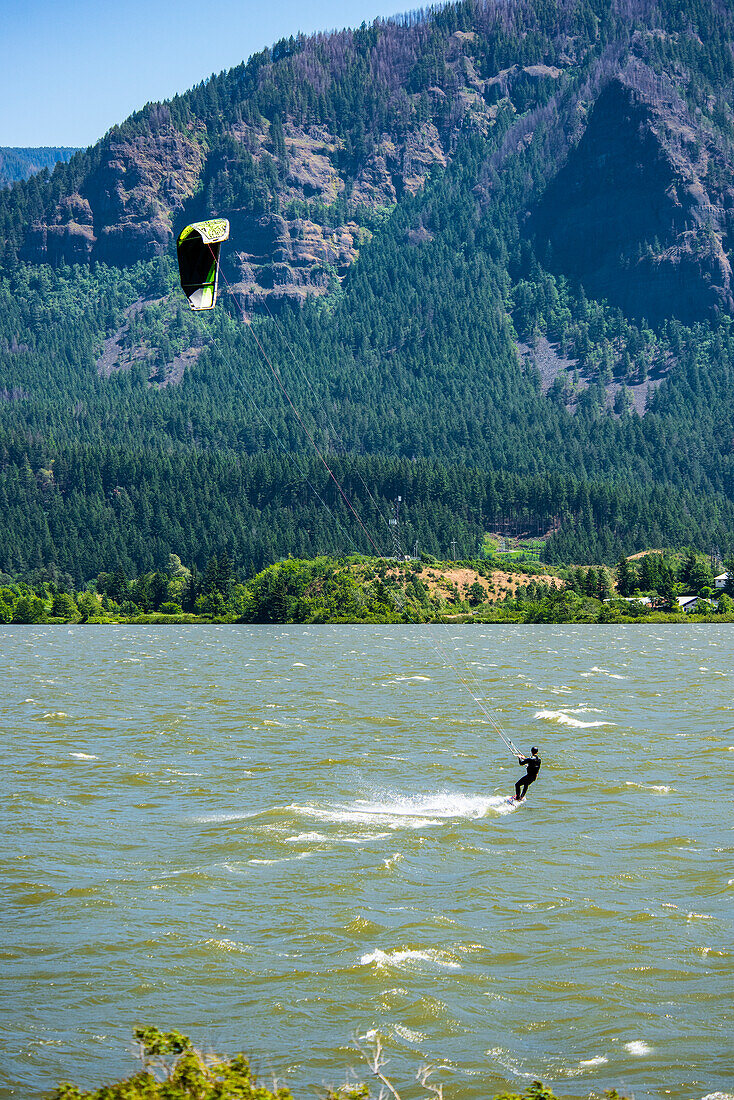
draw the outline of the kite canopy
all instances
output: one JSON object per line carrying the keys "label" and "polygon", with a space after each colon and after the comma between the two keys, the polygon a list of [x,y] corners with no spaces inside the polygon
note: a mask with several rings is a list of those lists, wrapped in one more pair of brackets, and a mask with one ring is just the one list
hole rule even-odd
{"label": "kite canopy", "polygon": [[212,219],[187,226],[178,237],[177,249],[181,286],[188,299],[191,309],[197,311],[213,308],[216,302],[220,244],[228,239],[230,227],[227,219]]}

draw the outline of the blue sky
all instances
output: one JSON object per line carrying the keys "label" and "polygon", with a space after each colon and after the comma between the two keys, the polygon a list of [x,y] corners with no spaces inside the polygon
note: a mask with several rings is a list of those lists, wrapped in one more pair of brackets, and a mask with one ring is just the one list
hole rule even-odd
{"label": "blue sky", "polygon": [[0,35],[3,45],[3,62],[0,68],[0,146],[86,146],[94,143],[108,129],[147,102],[168,98],[214,73],[234,65],[283,36],[353,25],[417,6],[389,0],[170,0],[0,0]]}

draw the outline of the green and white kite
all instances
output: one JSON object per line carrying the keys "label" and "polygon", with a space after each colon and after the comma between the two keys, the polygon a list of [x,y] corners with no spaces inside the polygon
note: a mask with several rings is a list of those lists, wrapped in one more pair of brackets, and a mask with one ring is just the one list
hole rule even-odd
{"label": "green and white kite", "polygon": [[221,243],[229,238],[230,225],[227,219],[211,219],[187,226],[178,237],[177,250],[181,286],[188,299],[191,310],[198,311],[212,309],[216,302],[219,266],[219,255]]}

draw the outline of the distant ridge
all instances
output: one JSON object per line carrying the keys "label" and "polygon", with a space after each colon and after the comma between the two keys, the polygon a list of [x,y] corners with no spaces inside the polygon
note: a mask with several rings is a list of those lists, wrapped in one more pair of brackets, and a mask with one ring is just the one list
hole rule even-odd
{"label": "distant ridge", "polygon": [[[734,8],[710,0],[461,0],[424,13],[329,34],[288,38],[164,103],[148,104],[69,160],[0,191],[0,570],[18,577],[56,569],[79,585],[103,570],[139,576],[176,554],[202,571],[223,554],[246,576],[282,558],[370,552],[366,524],[394,551],[388,522],[399,494],[401,546],[439,558],[476,555],[488,534],[542,543],[545,562],[613,563],[642,546],[695,547],[724,560],[734,548]],[[178,287],[174,243],[183,226],[211,216],[230,221],[219,306],[207,319],[192,315]],[[312,464],[312,440],[345,480],[363,530]],[[263,349],[284,384],[275,386]]]}
{"label": "distant ridge", "polygon": [[79,149],[72,147],[0,147],[0,187],[7,186],[19,180],[24,180],[45,168],[52,169],[57,162],[68,162]]}

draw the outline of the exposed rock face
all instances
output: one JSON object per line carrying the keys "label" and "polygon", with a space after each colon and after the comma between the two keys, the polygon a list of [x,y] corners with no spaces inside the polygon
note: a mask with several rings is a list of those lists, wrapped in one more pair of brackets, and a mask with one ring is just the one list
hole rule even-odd
{"label": "exposed rock face", "polygon": [[[580,373],[578,360],[566,357],[561,351],[558,344],[552,343],[544,336],[539,336],[532,346],[519,341],[517,348],[521,361],[532,365],[539,373],[542,392],[547,395],[555,383],[560,385],[564,403],[571,413],[578,411],[578,398],[588,386],[589,377]],[[663,381],[667,373],[667,367],[657,369],[643,381],[622,380],[613,378],[605,384],[607,408],[611,411],[615,409],[615,399],[623,385],[632,406],[640,417],[645,415],[649,396]]]}
{"label": "exposed rock face", "polygon": [[549,247],[548,262],[554,269],[581,280],[588,295],[607,299],[632,316],[657,323],[673,314],[687,324],[733,306],[731,269],[725,249],[731,197],[711,195],[703,183],[709,158],[716,153],[703,145],[682,111],[664,103],[653,104],[621,78],[611,81],[596,100],[583,135],[532,215],[531,230]]}
{"label": "exposed rock face", "polygon": [[265,215],[259,219],[244,226],[238,244],[244,246],[232,254],[231,259],[238,273],[233,289],[239,294],[245,308],[253,308],[266,297],[276,303],[285,299],[302,300],[309,293],[325,293],[331,278],[343,276],[349,266],[357,257],[359,243],[366,237],[366,231],[353,222],[334,228],[322,226],[308,219],[298,218],[286,219],[277,215]]}
{"label": "exposed rock face", "polygon": [[[456,75],[451,130],[442,134],[430,119],[406,128],[400,135],[385,134],[351,169],[344,166],[344,140],[323,125],[297,126],[285,118],[279,137],[267,118],[254,122],[232,121],[227,132],[235,145],[208,153],[209,138],[203,125],[184,133],[173,125],[166,105],[153,108],[132,137],[114,129],[101,143],[97,166],[40,222],[29,227],[20,255],[26,260],[55,263],[97,260],[124,265],[164,252],[193,195],[200,191],[213,196],[206,212],[231,219],[231,243],[224,258],[228,278],[248,308],[325,293],[335,278],[341,280],[371,232],[364,224],[370,213],[391,208],[404,193],[417,194],[434,165],[445,167],[460,129],[468,125],[486,133],[495,122],[496,108],[484,101],[485,86],[472,59],[475,34],[458,32],[452,36],[448,65]],[[270,179],[257,211],[252,204],[237,206],[238,195],[217,202],[216,174],[235,177],[249,157],[258,181]],[[439,87],[428,91],[434,107],[444,111],[448,97]],[[422,97],[401,91],[407,119]],[[329,74],[312,71],[302,57],[309,79],[324,81]],[[331,211],[340,203],[338,225],[332,213],[324,217],[323,208]]]}
{"label": "exposed rock face", "polygon": [[130,263],[159,254],[171,238],[171,213],[180,209],[196,188],[203,163],[201,148],[193,138],[188,138],[170,126],[125,141],[116,139],[113,132],[105,141],[100,166],[84,180],[78,193],[61,200],[48,223],[31,226],[22,258],[43,262],[76,262],[90,258],[115,263]]}
{"label": "exposed rock face", "polygon": [[[378,213],[420,191],[433,167],[446,167],[467,128],[487,135],[501,110],[518,111],[518,121],[494,156],[501,171],[503,157],[518,153],[532,140],[536,123],[527,107],[564,86],[564,67],[577,65],[573,36],[540,64],[513,64],[494,72],[475,31],[456,31],[446,40],[443,55],[421,82],[412,82],[411,71],[421,59],[421,43],[384,36],[372,59],[396,108],[394,132],[368,136],[345,130],[333,111],[328,124],[298,125],[272,111],[272,123],[255,111],[222,112],[210,134],[198,113],[184,131],[174,124],[168,106],[155,106],[108,135],[95,150],[94,166],[25,233],[21,258],[54,263],[96,260],[126,265],[164,252],[185,217],[224,216],[231,220],[231,240],[223,255],[223,273],[249,309],[325,293],[355,262]],[[688,323],[734,307],[729,247],[734,228],[734,169],[699,119],[691,117],[669,80],[665,90],[643,60],[646,42],[635,39],[637,55],[623,65],[611,61],[590,96],[591,106],[579,102],[558,122],[567,142],[583,117],[585,130],[529,218],[528,229],[540,243],[541,262],[582,282],[588,295],[609,299],[633,317],[659,322],[673,315]],[[316,98],[339,78],[349,40],[347,33],[332,44],[328,62],[317,44],[290,59]],[[261,80],[269,81],[277,60],[263,66]],[[392,54],[379,53],[390,39]]]}
{"label": "exposed rock face", "polygon": [[84,261],[90,258],[96,239],[94,232],[93,215],[89,202],[77,193],[61,200],[57,209],[55,221],[50,224],[32,226],[28,236],[23,258],[38,261],[49,261],[53,263],[65,261],[70,263]]}
{"label": "exposed rock face", "polygon": [[[311,208],[315,202],[329,208],[344,197],[349,187],[348,214],[363,208],[371,212],[391,208],[405,191],[414,194],[422,187],[433,165],[445,166],[448,160],[435,125],[428,123],[406,134],[400,143],[386,134],[351,179],[337,167],[342,142],[321,125],[302,129],[286,124],[283,128],[287,174],[279,195],[280,214],[270,213],[255,217],[246,210],[227,210],[232,224],[231,240],[235,243],[227,262],[234,267],[233,286],[246,310],[256,308],[266,301],[273,307],[287,300],[301,301],[309,294],[325,294],[334,279],[341,279],[356,259],[361,245],[372,236],[369,229],[350,218],[335,226],[320,223],[313,218],[289,215],[288,207]],[[237,139],[247,148],[257,165],[273,151],[270,130],[241,127],[235,132]]]}
{"label": "exposed rock face", "polygon": [[[334,158],[339,146],[338,141],[323,127],[312,127],[306,130],[289,125],[285,129],[285,144],[290,170],[286,182],[286,193],[289,199],[317,199],[327,205],[334,203],[344,191],[345,185],[334,164]],[[258,135],[261,145],[263,139],[262,135]]]}
{"label": "exposed rock face", "polygon": [[[142,344],[132,344],[129,339],[130,322],[148,306],[156,306],[167,300],[162,298],[139,298],[125,310],[124,319],[120,327],[105,340],[102,352],[96,362],[97,373],[105,379],[120,371],[128,371],[135,366],[146,365],[149,369],[148,385],[160,388],[178,384],[182,379],[186,368],[194,364],[206,346],[203,338],[173,357],[169,362],[161,362],[152,348]],[[170,327],[171,313],[165,320],[166,327]]]}

